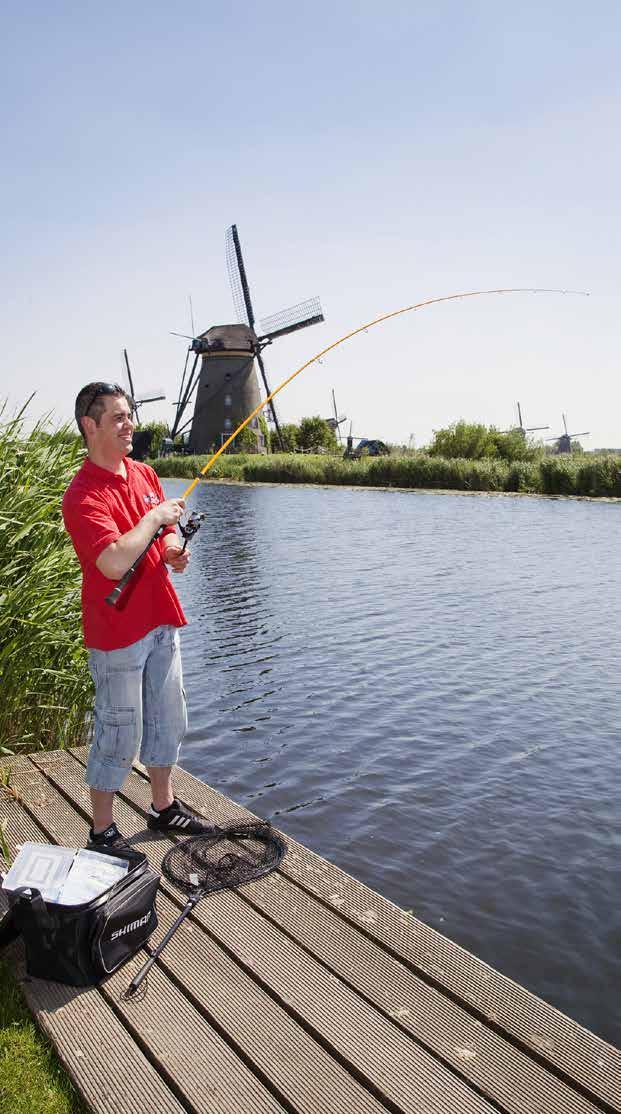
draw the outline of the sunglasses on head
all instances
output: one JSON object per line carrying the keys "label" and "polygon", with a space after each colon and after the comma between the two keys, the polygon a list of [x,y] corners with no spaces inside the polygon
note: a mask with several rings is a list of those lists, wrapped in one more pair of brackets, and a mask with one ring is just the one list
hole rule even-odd
{"label": "sunglasses on head", "polygon": [[81,396],[78,400],[76,409],[78,409],[81,417],[87,416],[89,411],[94,403],[99,397],[115,395],[125,395],[124,389],[117,384],[100,382],[95,384]]}

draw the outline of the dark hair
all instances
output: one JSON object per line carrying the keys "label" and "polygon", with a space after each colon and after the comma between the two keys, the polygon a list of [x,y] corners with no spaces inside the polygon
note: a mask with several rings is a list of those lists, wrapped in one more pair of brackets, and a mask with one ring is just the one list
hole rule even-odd
{"label": "dark hair", "polygon": [[86,385],[79,391],[75,404],[75,419],[83,439],[86,441],[81,419],[87,415],[93,418],[98,426],[105,408],[104,397],[124,397],[132,409],[133,401],[124,389],[119,384],[98,381]]}

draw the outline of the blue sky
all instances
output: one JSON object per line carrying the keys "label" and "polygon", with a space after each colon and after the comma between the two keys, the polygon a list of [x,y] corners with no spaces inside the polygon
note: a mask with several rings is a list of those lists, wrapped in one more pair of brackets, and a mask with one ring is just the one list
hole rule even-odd
{"label": "blue sky", "polygon": [[16,404],[36,389],[31,412],[70,417],[77,389],[92,378],[118,379],[127,346],[139,392],[162,387],[170,401],[150,407],[149,417],[170,417],[185,347],[169,330],[189,332],[189,293],[199,329],[234,319],[225,261],[225,228],[237,222],[258,316],[320,294],[326,323],[279,341],[265,353],[272,386],[326,345],[370,318],[414,302],[460,291],[501,287],[553,287],[591,291],[590,298],[525,294],[436,305],[365,333],[298,377],[277,399],[282,420],[330,411],[331,388],[358,435],[425,444],[434,430],[462,417],[507,428],[515,419],[518,398],[528,425],[547,425],[557,434],[565,410],[572,431],[590,430],[584,447],[621,446],[619,422],[619,139],[621,7],[613,2],[508,5],[501,3],[280,3],[60,3],[4,5],[0,76],[5,173],[2,178],[2,359],[0,394]]}

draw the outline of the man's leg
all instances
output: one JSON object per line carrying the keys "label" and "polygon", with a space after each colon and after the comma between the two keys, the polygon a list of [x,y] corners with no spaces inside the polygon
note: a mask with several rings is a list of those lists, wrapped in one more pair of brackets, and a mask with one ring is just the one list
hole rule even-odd
{"label": "man's leg", "polygon": [[149,773],[152,790],[152,802],[147,821],[149,829],[161,831],[177,831],[189,835],[212,830],[210,826],[195,816],[175,798],[172,786],[172,768],[176,764],[181,742],[187,728],[186,702],[183,687],[178,630],[165,625],[154,632],[155,638],[153,649],[145,665],[143,686],[144,700],[143,706],[144,726],[140,756]]}
{"label": "man's leg", "polygon": [[[89,667],[95,683],[94,733],[88,757],[86,779],[90,791],[93,815],[93,826],[89,842],[98,841],[112,843],[119,836],[113,821],[113,807],[114,795],[121,787],[136,755],[142,734],[142,678],[144,663],[150,645],[148,636],[135,644],[115,651],[92,650],[89,655]],[[111,829],[110,839],[105,838]]]}
{"label": "man's leg", "polygon": [[174,797],[172,786],[172,767],[150,767],[148,770],[151,784],[153,808],[159,812],[172,804]]}
{"label": "man's leg", "polygon": [[97,834],[102,832],[110,826],[113,822],[113,811],[114,793],[95,789],[90,786],[90,793],[92,809],[92,820],[93,832]]}

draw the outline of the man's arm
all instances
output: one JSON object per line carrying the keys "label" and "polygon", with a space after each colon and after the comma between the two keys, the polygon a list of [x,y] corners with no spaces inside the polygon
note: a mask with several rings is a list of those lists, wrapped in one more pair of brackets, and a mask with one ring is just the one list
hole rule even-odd
{"label": "man's arm", "polygon": [[180,499],[171,499],[164,501],[147,512],[136,526],[105,548],[96,560],[96,567],[106,577],[112,580],[120,579],[146,547],[161,525],[176,525],[181,517],[186,503]]}

